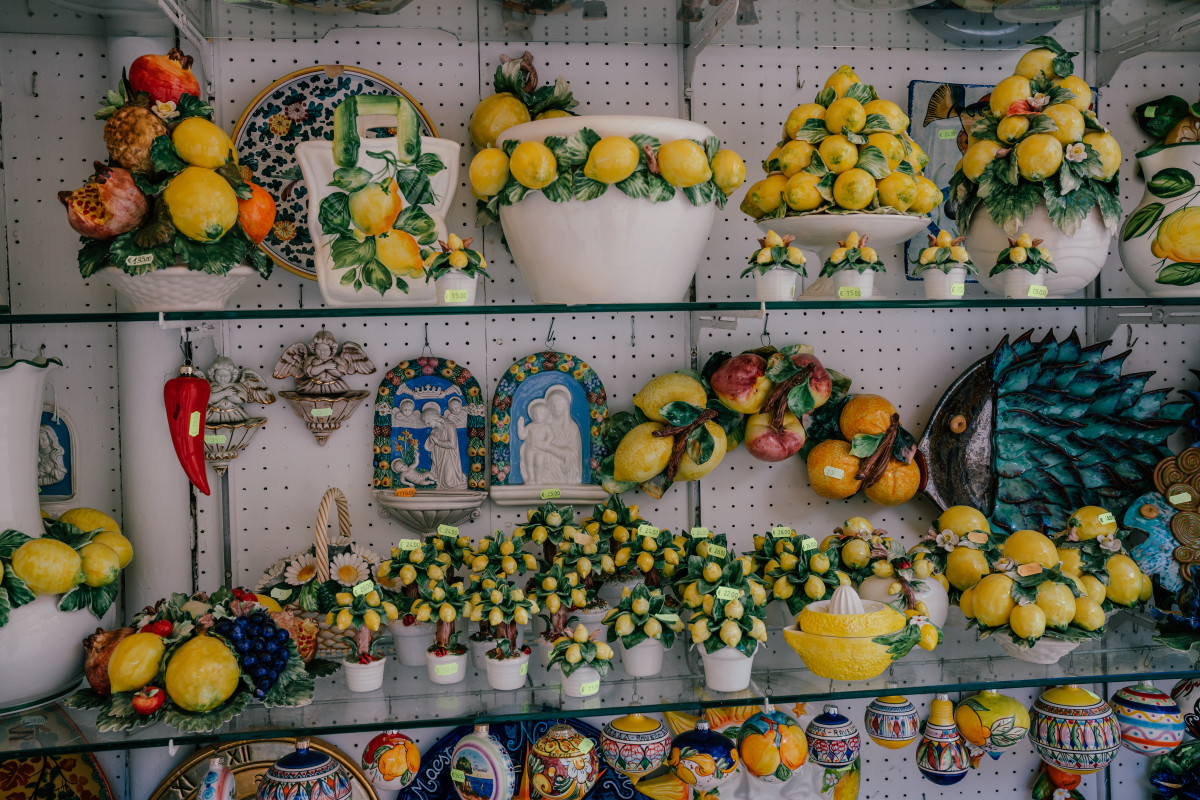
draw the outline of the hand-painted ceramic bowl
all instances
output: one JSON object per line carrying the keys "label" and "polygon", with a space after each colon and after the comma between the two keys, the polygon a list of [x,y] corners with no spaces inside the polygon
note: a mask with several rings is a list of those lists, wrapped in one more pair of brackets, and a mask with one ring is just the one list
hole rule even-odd
{"label": "hand-painted ceramic bowl", "polygon": [[308,738],[297,739],[295,752],[285,755],[269,768],[261,780],[254,800],[344,800],[351,796],[351,786],[345,773],[337,761],[327,754],[310,748]]}
{"label": "hand-painted ceramic bowl", "polygon": [[671,737],[665,726],[655,718],[636,713],[615,718],[604,725],[601,737],[601,748],[605,761],[616,770],[631,777],[639,777],[657,769],[665,759],[669,749]]}

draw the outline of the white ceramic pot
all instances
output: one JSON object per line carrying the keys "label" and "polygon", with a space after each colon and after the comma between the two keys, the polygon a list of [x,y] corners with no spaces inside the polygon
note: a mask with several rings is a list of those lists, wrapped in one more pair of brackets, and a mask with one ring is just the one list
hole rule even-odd
{"label": "white ceramic pot", "polygon": [[[1050,252],[1057,272],[1047,276],[1046,283],[1050,298],[1061,298],[1082,290],[1095,279],[1106,261],[1111,238],[1098,209],[1094,208],[1082,222],[1074,234],[1068,236],[1053,226],[1044,206],[1039,205],[1027,218],[1019,230],[1035,239],[1044,239],[1043,244]],[[979,282],[992,294],[1004,295],[1001,276],[991,277],[987,275],[1000,252],[1010,246],[1006,232],[992,221],[984,203],[980,203],[965,229],[966,245],[975,264],[980,265]]]}
{"label": "white ceramic pot", "polygon": [[496,646],[494,639],[480,640],[468,637],[467,641],[470,653],[472,666],[477,670],[482,671],[486,670],[489,660],[485,654]]}
{"label": "white ceramic pot", "polygon": [[872,297],[874,284],[875,272],[869,269],[861,273],[851,268],[834,273],[833,278],[834,295],[837,299],[850,301],[867,300]]}
{"label": "white ceramic pot", "polygon": [[521,688],[525,685],[528,673],[529,661],[529,655],[523,653],[518,656],[502,660],[488,658],[486,668],[488,682],[492,689],[499,691],[513,691]]}
{"label": "white ceramic pot", "polygon": [[348,689],[352,692],[368,692],[377,690],[382,687],[386,660],[381,658],[365,664],[347,660],[343,660],[342,664]]}
{"label": "white ceramic pot", "polygon": [[704,668],[706,685],[711,691],[730,692],[740,691],[748,688],[751,678],[751,672],[754,655],[747,656],[735,648],[723,647],[711,653],[705,652],[701,644],[700,649]]}
{"label": "white ceramic pot", "polygon": [[537,638],[537,645],[541,658],[542,667],[549,667],[549,660],[554,644],[553,640],[546,639],[544,636],[539,635]]}
{"label": "white ceramic pot", "polygon": [[579,698],[598,694],[601,677],[596,669],[586,666],[577,667],[571,674],[562,676],[562,690],[566,696]]}
{"label": "white ceramic pot", "polygon": [[780,267],[776,267],[764,273],[754,273],[756,300],[765,302],[776,301],[791,301],[795,299],[798,275],[795,271]]}
{"label": "white ceramic pot", "polygon": [[638,585],[642,583],[642,579],[638,578],[633,578],[623,581],[610,581],[606,580],[601,586],[598,595],[601,599],[607,602],[610,606],[619,603],[624,589],[628,588],[631,590]]}
{"label": "white ceramic pot", "polygon": [[152,271],[143,275],[131,275],[114,266],[105,267],[97,272],[118,294],[121,310],[131,312],[184,311],[210,311],[223,310],[231,297],[247,281],[258,274],[250,266],[236,265],[224,277],[190,269],[184,266],[175,266]]}
{"label": "white ceramic pot", "polygon": [[[931,622],[940,628],[944,626],[949,609],[949,600],[946,590],[936,581],[931,578],[919,579],[923,589],[913,591],[917,602],[924,602],[928,609],[928,616]],[[857,590],[863,600],[871,600],[889,605],[896,597],[889,594],[888,589],[895,579],[870,576],[863,580]],[[896,610],[903,610],[902,606]]]}
{"label": "white ceramic pot", "polygon": [[1033,647],[1027,648],[1019,646],[1008,634],[999,633],[992,636],[1006,654],[1014,658],[1031,663],[1047,665],[1055,664],[1064,656],[1068,654],[1078,647],[1079,643],[1044,637],[1038,640]]}
{"label": "white ceramic pot", "polygon": [[[1119,249],[1124,266],[1131,279],[1150,297],[1200,297],[1200,280],[1184,285],[1158,283],[1157,279],[1163,269],[1174,263],[1200,263],[1200,194],[1194,189],[1200,178],[1200,142],[1186,142],[1151,148],[1136,154],[1146,183],[1146,190],[1138,207],[1124,222],[1120,234]],[[1184,217],[1192,220],[1190,237],[1180,235]],[[1165,241],[1157,241],[1164,224],[1168,231]],[[1161,256],[1155,255],[1151,248],[1157,243]]]}
{"label": "white ceramic pot", "polygon": [[1024,300],[1039,299],[1036,293],[1031,293],[1032,287],[1046,287],[1047,272],[1043,269],[1034,274],[1025,269],[1016,268],[1006,270],[997,276],[1001,281],[1001,289],[1006,299],[1019,299]]}
{"label": "white ceramic pot", "polygon": [[942,300],[963,299],[965,295],[965,283],[967,271],[965,267],[955,267],[946,272],[933,267],[921,273],[926,299]]}
{"label": "white ceramic pot", "polygon": [[[678,302],[684,297],[700,261],[715,214],[715,205],[693,206],[680,190],[670,201],[658,203],[632,198],[611,186],[598,199],[553,203],[539,191],[531,191],[518,203],[500,208],[500,220],[513,258],[535,303],[637,303]],[[511,127],[503,133],[500,140],[541,141],[548,136],[570,136],[585,126],[601,136],[648,134],[666,142],[678,139],[702,141],[715,134],[705,126],[685,120],[637,116],[580,116],[540,120]]]}
{"label": "white ceramic pot", "polygon": [[606,602],[602,605],[584,610],[573,610],[567,615],[577,617],[579,622],[583,624],[589,631],[593,631],[599,628],[604,618],[610,610]]}
{"label": "white ceramic pot", "polygon": [[661,671],[665,649],[661,641],[656,639],[646,639],[631,648],[626,648],[622,642],[619,646],[622,656],[622,664],[626,673],[632,677],[652,677],[658,675]]}
{"label": "white ceramic pot", "polygon": [[444,656],[436,656],[432,653],[426,651],[425,658],[429,678],[434,684],[445,685],[459,683],[466,677],[468,653],[448,654]]}
{"label": "white ceramic pot", "polygon": [[426,649],[435,643],[436,625],[432,623],[415,623],[411,625],[406,625],[400,620],[388,622],[388,628],[394,643],[398,659],[402,665],[414,667],[426,664]]}
{"label": "white ceramic pot", "polygon": [[475,305],[478,286],[482,276],[469,276],[454,269],[434,281],[437,305]]}

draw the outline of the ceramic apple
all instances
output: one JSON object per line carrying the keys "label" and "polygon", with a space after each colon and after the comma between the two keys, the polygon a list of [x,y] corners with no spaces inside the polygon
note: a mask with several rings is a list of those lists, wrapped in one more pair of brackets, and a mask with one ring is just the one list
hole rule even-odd
{"label": "ceramic apple", "polygon": [[766,376],[767,360],[755,353],[743,353],[728,359],[720,365],[710,378],[711,390],[724,405],[734,411],[745,414],[759,413],[775,385]]}
{"label": "ceramic apple", "polygon": [[797,354],[792,356],[792,361],[797,367],[812,366],[812,370],[809,377],[809,389],[815,401],[815,408],[819,408],[827,402],[831,395],[833,386],[831,377],[818,358],[811,354]]}
{"label": "ceramic apple", "polygon": [[751,415],[746,422],[745,441],[748,451],[757,459],[770,462],[781,461],[796,455],[804,445],[806,440],[806,432],[799,418],[789,411],[784,411],[782,425],[777,428],[772,425],[772,414],[763,412]]}

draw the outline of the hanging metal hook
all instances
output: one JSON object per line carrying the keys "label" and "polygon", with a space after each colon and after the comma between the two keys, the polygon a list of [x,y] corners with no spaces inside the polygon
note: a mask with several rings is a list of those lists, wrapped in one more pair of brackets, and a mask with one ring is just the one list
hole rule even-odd
{"label": "hanging metal hook", "polygon": [[632,314],[630,318],[631,326],[631,333],[630,344],[631,348],[637,347],[636,346],[635,317]]}
{"label": "hanging metal hook", "polygon": [[188,330],[185,326],[181,331],[180,347],[185,366],[191,366],[191,356],[190,339]]}
{"label": "hanging metal hook", "polygon": [[548,350],[552,347],[555,340],[554,331],[555,317],[552,317],[550,323],[545,342],[546,349]]}
{"label": "hanging metal hook", "polygon": [[424,322],[424,342],[422,352],[423,357],[427,355],[432,356],[432,352],[429,341],[428,330],[429,322]]}
{"label": "hanging metal hook", "polygon": [[1138,337],[1133,336],[1133,325],[1127,325],[1127,339],[1126,346],[1130,348],[1138,342]]}
{"label": "hanging metal hook", "polygon": [[764,317],[764,326],[761,334],[760,335],[760,344],[765,347],[770,346],[770,336],[768,328],[769,320],[769,312]]}

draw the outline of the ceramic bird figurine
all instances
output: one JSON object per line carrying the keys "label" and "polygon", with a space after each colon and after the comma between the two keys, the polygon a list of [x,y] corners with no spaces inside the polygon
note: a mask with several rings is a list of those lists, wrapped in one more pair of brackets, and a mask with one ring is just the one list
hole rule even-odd
{"label": "ceramic bird figurine", "polygon": [[273,374],[276,379],[295,377],[296,392],[305,395],[333,396],[346,393],[349,388],[342,378],[351,374],[370,374],[376,371],[374,364],[368,359],[361,346],[353,342],[345,342],[340,347],[332,334],[324,329],[317,332],[306,346],[303,342],[295,343],[284,351],[275,367]]}

